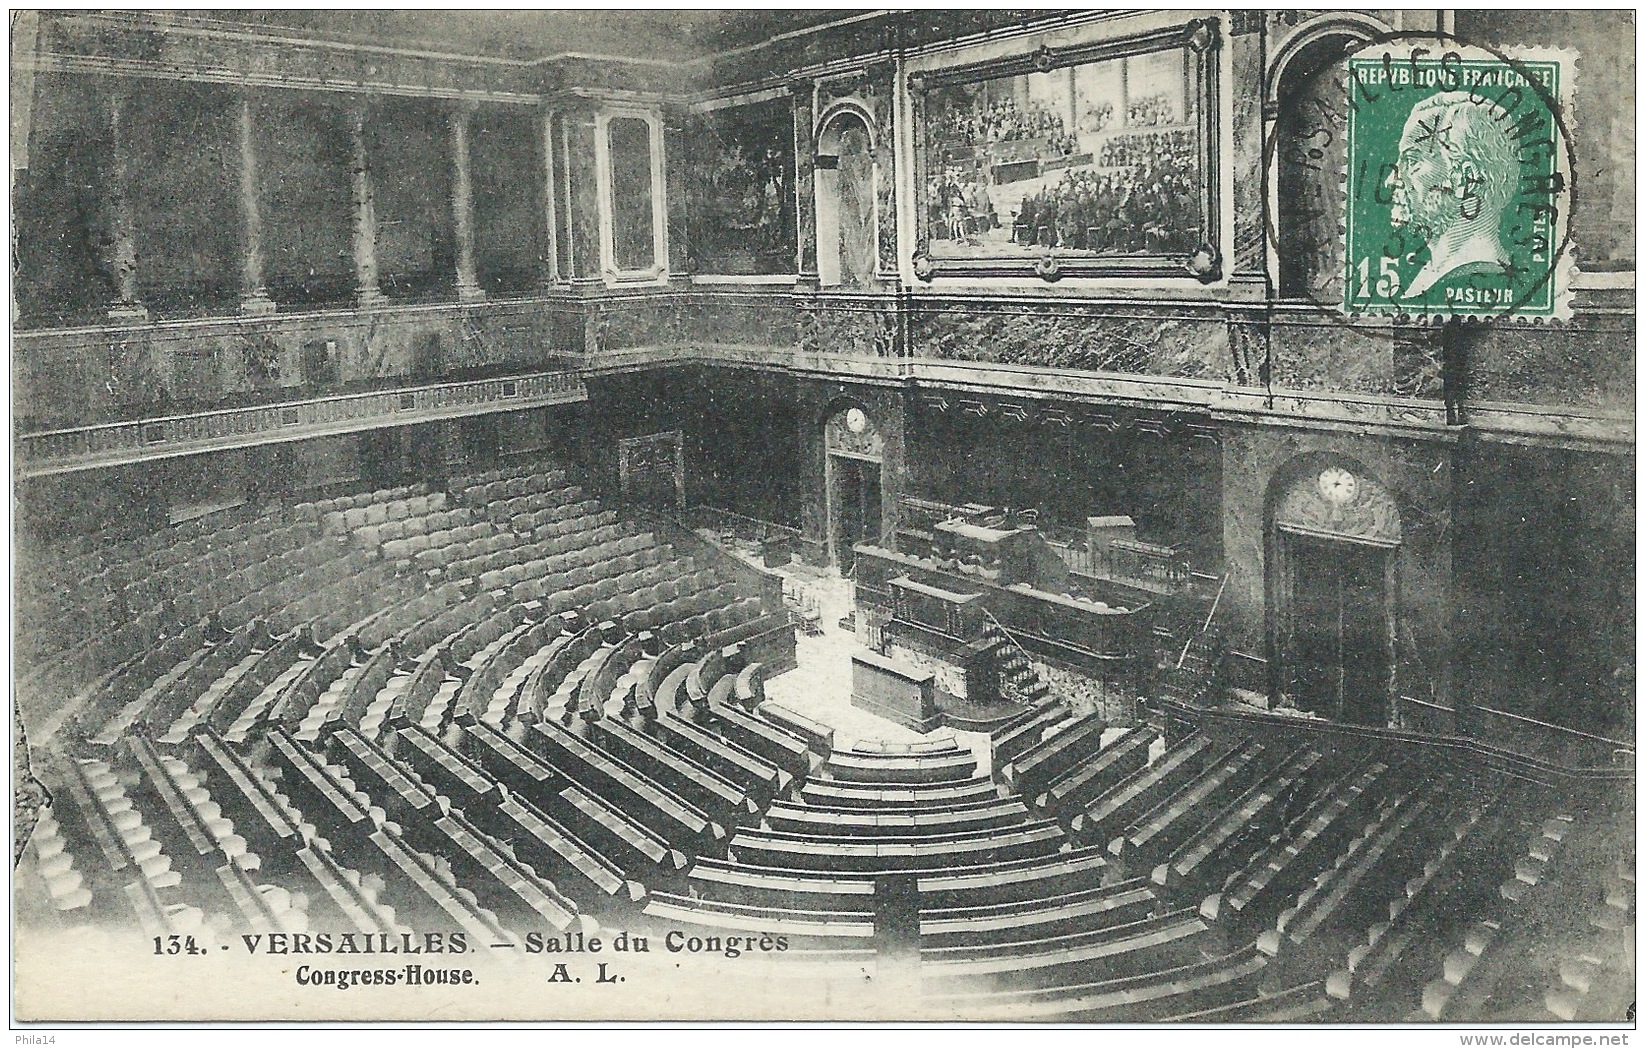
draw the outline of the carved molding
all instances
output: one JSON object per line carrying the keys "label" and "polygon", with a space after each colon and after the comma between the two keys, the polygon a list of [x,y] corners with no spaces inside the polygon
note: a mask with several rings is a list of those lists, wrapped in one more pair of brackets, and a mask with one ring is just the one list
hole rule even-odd
{"label": "carved molding", "polygon": [[211,28],[195,20],[138,13],[72,12],[50,17],[37,50],[18,64],[37,71],[74,72],[158,79],[235,84],[244,87],[274,87],[531,103],[542,99],[549,84],[543,68],[533,63],[445,55],[433,56],[394,49],[274,36],[258,37]]}

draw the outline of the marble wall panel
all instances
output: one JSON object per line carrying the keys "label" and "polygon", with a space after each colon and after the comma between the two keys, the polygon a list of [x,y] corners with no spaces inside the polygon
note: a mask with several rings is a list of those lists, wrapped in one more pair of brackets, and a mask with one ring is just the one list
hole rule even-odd
{"label": "marble wall panel", "polygon": [[1104,371],[1216,380],[1228,379],[1233,369],[1227,325],[1221,318],[1121,313],[1064,303],[998,306],[984,310],[914,308],[908,318],[910,353],[915,356],[1028,365],[1084,371]]}
{"label": "marble wall panel", "polygon": [[797,325],[797,344],[802,352],[813,353],[848,354],[853,356],[882,358],[898,356],[898,323],[893,310],[871,303],[839,302],[820,299],[799,309]]}
{"label": "marble wall panel", "polygon": [[1470,400],[1575,406],[1609,412],[1632,414],[1635,395],[1636,338],[1629,317],[1613,316],[1579,318],[1569,327],[1500,325],[1468,332],[1465,340]]}
{"label": "marble wall panel", "polygon": [[1385,395],[1394,393],[1395,339],[1389,330],[1357,327],[1323,321],[1290,324],[1274,323],[1270,337],[1270,382],[1273,387]]}

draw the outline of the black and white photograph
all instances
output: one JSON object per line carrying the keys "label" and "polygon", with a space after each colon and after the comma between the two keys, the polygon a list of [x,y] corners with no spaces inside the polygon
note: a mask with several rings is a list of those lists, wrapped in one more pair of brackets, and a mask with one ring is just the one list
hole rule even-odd
{"label": "black and white photograph", "polygon": [[1626,1046],[1636,1024],[1636,10],[1487,9],[14,9],[9,12],[12,820],[10,1023],[21,1046],[82,1024],[813,1023],[1079,1029],[1139,1045],[1160,1034],[1420,1037],[1502,1028],[1526,1045]]}

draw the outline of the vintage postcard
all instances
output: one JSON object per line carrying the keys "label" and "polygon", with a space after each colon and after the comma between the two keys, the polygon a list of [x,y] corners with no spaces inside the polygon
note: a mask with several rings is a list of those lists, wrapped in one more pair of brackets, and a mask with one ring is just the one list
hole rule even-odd
{"label": "vintage postcard", "polygon": [[1627,1045],[1636,1003],[1636,13],[1497,10],[21,10],[10,12],[13,824],[11,1019],[23,1040],[73,1024],[793,1021],[1085,1025],[1143,1040],[1168,1032],[1514,1029],[1515,1044]]}

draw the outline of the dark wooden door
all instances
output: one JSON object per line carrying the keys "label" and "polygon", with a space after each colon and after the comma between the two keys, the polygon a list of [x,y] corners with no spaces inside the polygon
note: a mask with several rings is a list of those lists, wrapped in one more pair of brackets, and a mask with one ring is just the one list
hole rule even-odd
{"label": "dark wooden door", "polygon": [[833,456],[831,497],[836,561],[842,574],[849,574],[854,564],[853,545],[862,542],[878,542],[881,513],[880,490],[880,463],[842,456]]}
{"label": "dark wooden door", "polygon": [[1291,537],[1287,539],[1290,586],[1289,692],[1298,707],[1335,720],[1368,725],[1386,725],[1390,666],[1386,575],[1388,550],[1358,543]]}

